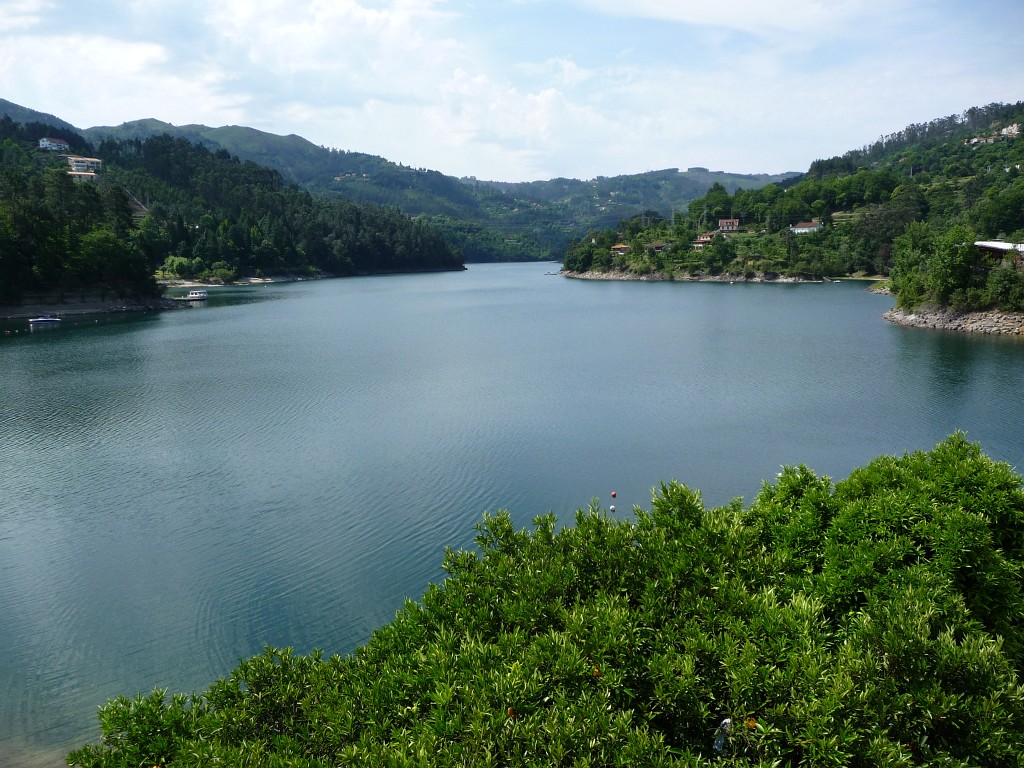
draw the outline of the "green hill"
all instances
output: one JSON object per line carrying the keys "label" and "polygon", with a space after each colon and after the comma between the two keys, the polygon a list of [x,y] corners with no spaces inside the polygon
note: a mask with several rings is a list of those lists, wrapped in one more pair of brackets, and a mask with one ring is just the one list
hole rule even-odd
{"label": "green hill", "polygon": [[237,125],[215,128],[198,125],[175,126],[155,120],[140,120],[113,127],[91,127],[82,133],[96,145],[106,139],[146,138],[164,133],[196,142],[278,170],[285,179],[320,195],[397,207],[408,215],[427,217],[452,238],[467,260],[522,260],[559,258],[568,242],[588,230],[646,210],[656,210],[667,216],[686,207],[689,201],[703,194],[716,181],[731,191],[787,180],[798,174],[740,175],[694,168],[683,172],[674,169],[585,181],[562,179],[517,184],[454,178],[435,171],[406,167],[375,156],[320,147],[296,135],[280,136]]}
{"label": "green hill", "polygon": [[[370,154],[320,147],[297,135],[281,136],[241,126],[212,127],[195,124],[177,126],[154,119],[140,119],[119,125],[74,129],[98,150],[105,140],[124,141],[170,135],[277,170],[284,180],[323,197],[396,207],[407,215],[424,217],[443,232],[466,261],[480,261],[561,259],[568,243],[586,232],[651,209],[668,218],[717,182],[730,191],[786,181],[800,174],[748,175],[709,171],[703,168],[673,169],[589,180],[557,179],[519,184],[450,177],[436,171],[407,167]],[[56,118],[0,100],[0,114],[9,113],[16,122],[35,121],[74,128]]]}
{"label": "green hill", "polygon": [[685,214],[670,219],[645,214],[587,234],[571,246],[563,264],[573,271],[618,271],[640,274],[723,276],[738,280],[766,274],[816,278],[856,274],[888,275],[903,308],[931,302],[957,309],[1024,310],[1024,273],[1020,268],[1020,247],[982,251],[973,242],[1003,240],[1010,244],[1024,244],[1024,101],[1013,104],[993,104],[907,128],[842,156],[812,162],[808,173],[798,179],[733,192],[718,184],[691,202]]}
{"label": "green hill", "polygon": [[30,109],[13,103],[4,99],[0,99],[0,116],[7,115],[13,122],[26,124],[31,123],[39,123],[81,133],[77,128],[56,116]]}
{"label": "green hill", "polygon": [[[102,141],[97,153],[103,165],[98,173],[85,179],[70,176],[66,158],[37,148],[37,136],[65,130],[39,123],[19,124],[4,116],[0,128],[0,303],[18,305],[28,297],[47,303],[63,303],[68,297],[92,294],[149,300],[161,293],[153,275],[227,282],[239,276],[371,274],[460,269],[463,263],[438,230],[422,220],[414,220],[391,208],[314,196],[284,181],[277,171],[164,133],[143,139]],[[84,138],[73,134],[74,141],[85,146]]]}

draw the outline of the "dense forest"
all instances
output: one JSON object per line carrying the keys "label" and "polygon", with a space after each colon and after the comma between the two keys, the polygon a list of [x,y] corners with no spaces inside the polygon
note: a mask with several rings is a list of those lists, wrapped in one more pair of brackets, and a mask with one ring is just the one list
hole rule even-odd
{"label": "dense forest", "polygon": [[142,141],[104,141],[94,155],[105,163],[93,182],[76,181],[69,174],[66,159],[34,148],[41,135],[67,139],[76,151],[87,152],[90,147],[64,129],[38,124],[19,124],[7,119],[0,121],[0,303],[17,304],[28,295],[41,294],[62,297],[79,293],[140,297],[159,295],[154,272],[173,277],[226,281],[242,276],[388,273],[462,268],[462,261],[437,229],[392,209],[364,203],[323,200],[284,182],[278,172],[184,140],[161,135]]}
{"label": "dense forest", "polygon": [[[930,302],[962,309],[983,308],[1024,309],[1024,273],[1013,251],[992,255],[973,246],[976,240],[1004,239],[1011,243],[1024,243],[1024,137],[1024,103],[983,107],[907,129],[842,157],[813,162],[808,173],[796,183],[729,192],[717,184],[689,205],[687,212],[667,218],[652,210],[623,221],[615,227],[592,232],[572,243],[563,264],[568,271],[621,270],[637,273],[754,275],[760,274],[814,277],[862,274],[889,276],[902,307]],[[798,222],[820,222],[817,231],[793,231]],[[719,231],[722,220],[738,220],[740,231]]]}
{"label": "dense forest", "polygon": [[1024,749],[1024,583],[1024,495],[1020,477],[956,434],[929,451],[877,459],[836,484],[802,466],[787,467],[745,510],[739,502],[708,510],[698,492],[673,482],[656,490],[649,512],[636,507],[631,521],[613,518],[595,503],[564,528],[550,514],[535,518],[533,530],[516,530],[507,512],[485,517],[478,527],[477,550],[447,552],[446,576],[350,656],[301,655],[269,648],[199,694],[166,696],[164,691],[111,701],[99,713],[101,740],[70,753],[69,763],[87,768],[236,765],[287,766],[705,766],[1019,766]]}

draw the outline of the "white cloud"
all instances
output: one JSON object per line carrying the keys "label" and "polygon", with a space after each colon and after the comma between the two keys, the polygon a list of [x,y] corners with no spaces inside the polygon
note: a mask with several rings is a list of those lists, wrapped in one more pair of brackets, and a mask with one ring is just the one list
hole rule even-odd
{"label": "white cloud", "polygon": [[[736,171],[801,170],[817,157],[840,153],[900,128],[979,104],[1020,98],[1023,47],[1012,39],[990,50],[965,42],[981,37],[989,23],[954,0],[891,0],[883,13],[869,0],[729,0],[713,5],[659,0],[543,0],[223,0],[215,5],[197,0],[105,0],[86,15],[70,0],[0,0],[0,96],[86,127],[152,116],[175,123],[242,124],[281,134],[297,133],[319,144],[381,155],[394,161],[453,174],[513,180],[565,175],[583,178],[674,166],[701,165]],[[992,0],[992,12],[1008,30],[1024,19],[1018,0]]]}
{"label": "white cloud", "polygon": [[584,68],[568,57],[550,58],[541,63],[526,62],[517,65],[516,69],[526,75],[536,78],[541,78],[560,87],[569,88],[574,88],[594,80],[597,73],[594,69]]}
{"label": "white cloud", "polygon": [[337,78],[337,86],[347,86],[375,96],[386,94],[410,95],[429,85],[448,60],[459,57],[458,44],[438,34],[438,26],[446,16],[435,9],[435,3],[411,0],[402,0],[384,8],[370,8],[352,0],[318,0],[302,5],[290,0],[264,0],[257,2],[235,0],[212,5],[204,19],[210,31],[243,54],[245,64],[272,75],[302,78]]}
{"label": "white cloud", "polygon": [[50,0],[0,0],[0,34],[15,30],[28,29],[37,25],[53,4]]}
{"label": "white cloud", "polygon": [[[666,2],[662,0],[633,0],[627,3],[620,0],[570,0],[577,6],[593,12],[625,17],[651,19],[666,22],[733,29],[755,34],[812,32],[819,33],[840,29],[842,25],[856,18],[877,17],[879,10],[878,4],[869,0],[725,0],[715,3],[691,2]],[[902,0],[888,0],[885,12],[890,14]]]}
{"label": "white cloud", "polygon": [[[0,59],[0,80],[10,101],[52,113],[81,127],[102,123],[115,123],[151,116],[173,122],[197,122],[205,119],[221,123],[240,117],[239,97],[222,95],[219,90],[219,78],[215,73],[196,71],[175,73],[166,71],[167,51],[155,43],[136,43],[106,38],[71,34],[51,37],[22,36],[5,40]],[[63,52],[66,56],[54,56],[53,51]],[[32,67],[23,66],[26,61],[32,61]]]}

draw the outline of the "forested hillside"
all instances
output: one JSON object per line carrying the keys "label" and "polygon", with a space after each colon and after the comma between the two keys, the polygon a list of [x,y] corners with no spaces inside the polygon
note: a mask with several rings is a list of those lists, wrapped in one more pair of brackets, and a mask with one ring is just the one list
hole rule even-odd
{"label": "forested hillside", "polygon": [[[448,177],[435,171],[408,168],[372,156],[317,147],[297,136],[280,137],[241,127],[172,126],[149,120],[91,132],[106,136],[96,153],[109,158],[103,179],[130,191],[153,214],[127,242],[128,253],[137,247],[150,265],[176,275],[227,278],[236,274],[321,270],[343,273],[437,267],[457,262],[559,258],[569,271],[622,271],[636,274],[828,277],[855,274],[887,275],[902,307],[933,303],[959,308],[1024,309],[1024,281],[1018,249],[977,250],[975,240],[1005,239],[1012,244],[1024,243],[1023,103],[990,105],[907,128],[840,157],[814,161],[803,177],[736,176],[699,169],[661,171],[583,181],[567,179],[511,184]],[[37,198],[33,214],[8,216],[26,253],[48,254],[31,263],[0,264],[8,279],[0,288],[9,298],[30,290],[76,290],[97,280],[94,269],[82,263],[55,281],[55,265],[72,261],[62,255],[100,222],[81,215],[65,228],[65,244],[41,243],[70,219],[62,200],[110,191],[47,193],[27,182],[31,174],[6,186],[8,206],[27,206]],[[20,125],[7,119],[2,129],[14,148],[47,126],[37,121]],[[39,170],[46,162],[24,160],[8,147],[4,167]],[[64,126],[49,129],[81,152],[89,144]],[[222,143],[283,170],[238,160]],[[169,127],[189,139],[157,133]],[[99,210],[93,202],[78,202],[81,210]],[[21,188],[36,190],[15,204]],[[34,215],[36,235],[27,233]]]}
{"label": "forested hillside", "polygon": [[[63,137],[64,129],[38,124],[23,124],[0,120],[0,303],[17,304],[30,294],[66,295],[78,292],[143,297],[159,294],[153,276],[158,269],[172,276],[227,281],[239,276],[383,273],[461,268],[461,261],[437,229],[389,209],[367,204],[323,200],[284,182],[277,172],[180,139],[163,136],[140,141],[105,141],[96,152],[104,167],[92,181],[73,181],[65,158],[35,149],[40,136]],[[67,139],[78,152],[91,149],[79,135]]]}
{"label": "forested hillside", "polygon": [[242,126],[210,127],[196,124],[177,126],[154,119],[142,119],[115,126],[100,126],[79,130],[54,117],[0,100],[0,115],[7,113],[17,122],[59,126],[63,132],[52,132],[55,137],[68,138],[68,134],[97,148],[105,141],[141,141],[166,135],[206,147],[213,154],[225,149],[229,154],[278,171],[286,183],[294,184],[318,196],[396,208],[406,215],[422,218],[441,231],[464,261],[515,261],[561,259],[569,242],[590,230],[605,227],[649,208],[669,217],[716,182],[729,191],[782,182],[798,174],[758,175],[736,174],[699,168],[664,170],[587,180],[557,179],[510,183],[447,176],[437,171],[410,167],[372,155],[318,146],[297,135],[281,136]]}
{"label": "forested hillside", "polygon": [[477,550],[447,553],[444,582],[434,585],[349,657],[301,656],[275,648],[244,662],[201,694],[165,696],[164,691],[110,702],[99,713],[102,741],[73,752],[68,761],[83,768],[200,767],[215,765],[344,766],[1018,766],[1024,750],[1024,584],[1024,496],[1020,477],[956,434],[927,452],[877,459],[836,484],[802,466],[788,467],[751,504],[707,509],[698,492],[675,483],[660,486],[648,511],[637,508],[631,521],[611,517],[595,503],[564,528],[550,514],[535,518],[533,530],[516,530],[507,512],[486,517],[478,527]]}
{"label": "forested hillside", "polygon": [[111,163],[108,178],[127,189],[148,207],[152,216],[168,222],[166,233],[170,240],[162,267],[175,274],[223,270],[249,275],[303,272],[343,275],[461,268],[460,260],[435,228],[392,209],[363,203],[324,200],[283,181],[278,172],[249,161],[243,162],[223,151],[211,152],[202,146],[164,135],[143,141],[103,142],[98,152]]}
{"label": "forested hillside", "polygon": [[651,214],[630,219],[613,228],[593,231],[572,245],[564,263],[567,270],[624,270],[636,273],[747,274],[762,273],[801,276],[835,276],[861,273],[892,276],[892,284],[903,306],[932,302],[962,308],[1024,309],[1024,277],[1012,252],[990,256],[972,245],[977,240],[1004,239],[1012,243],[1024,243],[1024,138],[1024,103],[983,107],[902,130],[869,146],[832,159],[815,161],[804,178],[785,188],[776,184],[730,193],[718,184],[690,204],[687,214],[668,219]]}
{"label": "forested hillside", "polygon": [[666,215],[683,208],[716,181],[730,191],[783,181],[796,174],[748,175],[715,172],[702,168],[672,169],[588,180],[560,179],[510,183],[451,177],[436,171],[405,166],[370,154],[319,147],[297,135],[279,136],[240,126],[213,128],[200,125],[176,126],[154,120],[140,120],[113,127],[93,127],[82,132],[92,141],[144,139],[165,134],[186,139],[280,171],[284,179],[318,195],[396,207],[408,215],[423,216],[443,231],[466,261],[517,261],[561,258],[568,242],[590,229],[605,226],[649,208]]}

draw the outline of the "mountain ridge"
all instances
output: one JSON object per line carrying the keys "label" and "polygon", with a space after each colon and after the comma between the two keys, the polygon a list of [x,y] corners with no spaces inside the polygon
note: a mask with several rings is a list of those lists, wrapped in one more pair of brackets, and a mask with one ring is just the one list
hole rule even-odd
{"label": "mountain ridge", "polygon": [[[562,178],[524,182],[485,181],[474,177],[451,177],[435,170],[409,167],[374,155],[319,146],[294,133],[283,136],[244,126],[175,125],[153,118],[144,118],[113,126],[71,127],[102,153],[103,141],[136,141],[164,134],[203,145],[212,151],[224,150],[244,161],[248,160],[277,170],[285,180],[317,195],[396,207],[408,216],[422,216],[441,229],[469,261],[532,260],[557,259],[572,240],[650,209],[670,217],[717,182],[729,191],[787,182],[802,175],[795,171],[782,174],[737,174],[696,167],[683,171],[676,168],[583,180]],[[0,99],[0,114],[7,110],[16,121],[68,122]]]}

